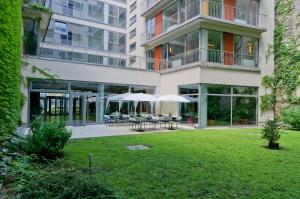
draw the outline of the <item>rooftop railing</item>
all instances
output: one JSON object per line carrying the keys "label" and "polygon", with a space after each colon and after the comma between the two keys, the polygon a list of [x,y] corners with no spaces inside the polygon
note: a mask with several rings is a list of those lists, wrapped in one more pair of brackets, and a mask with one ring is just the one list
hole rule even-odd
{"label": "rooftop railing", "polygon": [[199,16],[219,19],[237,24],[253,26],[257,27],[264,28],[266,24],[266,20],[267,16],[263,14],[245,9],[234,7],[228,5],[207,0],[197,0],[192,3],[180,9],[168,16],[164,15],[163,20],[161,26],[162,32],[158,34],[154,27],[151,29],[147,29],[147,32],[142,33],[141,37],[143,43],[161,34],[170,30],[174,29],[181,24],[189,20]]}

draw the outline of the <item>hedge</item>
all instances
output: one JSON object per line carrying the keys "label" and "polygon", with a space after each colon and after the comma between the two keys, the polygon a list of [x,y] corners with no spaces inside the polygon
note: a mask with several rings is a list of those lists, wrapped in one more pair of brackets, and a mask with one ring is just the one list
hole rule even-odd
{"label": "hedge", "polygon": [[0,145],[4,139],[14,131],[18,124],[20,116],[21,93],[20,90],[20,73],[22,53],[22,0],[0,0]]}

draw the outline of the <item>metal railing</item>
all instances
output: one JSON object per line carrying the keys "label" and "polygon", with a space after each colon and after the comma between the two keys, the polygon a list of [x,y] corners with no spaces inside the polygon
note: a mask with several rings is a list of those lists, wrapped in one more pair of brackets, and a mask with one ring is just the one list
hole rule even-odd
{"label": "metal railing", "polygon": [[35,54],[30,54],[30,56],[34,56],[42,58],[47,58],[57,60],[62,60],[71,62],[82,63],[93,64],[91,65],[109,66],[123,68],[137,69],[140,70],[154,71],[154,69],[147,67],[146,63],[146,59],[143,57],[134,56],[135,58],[133,62],[133,57],[125,54],[120,54],[107,51],[96,51],[91,49],[74,47],[56,44],[40,43],[40,47],[38,49]]}
{"label": "metal railing", "polygon": [[[108,17],[108,21],[104,21],[104,9],[102,12],[96,11],[98,12],[92,12],[90,11],[87,3],[81,6],[77,7],[66,5],[60,2],[55,1],[51,6],[51,10],[56,13],[61,14],[66,16],[78,18],[108,25],[120,28],[126,28],[126,17],[123,19],[111,16]],[[99,5],[98,9],[102,8]]]}
{"label": "metal railing", "polygon": [[[62,35],[57,33],[48,34],[45,39],[46,44],[47,43],[51,43],[61,45],[65,45],[75,47],[87,48],[90,49],[102,51],[107,51],[117,53],[125,53],[126,51],[126,45],[122,45],[113,43],[111,42],[107,43],[107,49],[104,48],[104,44],[100,42],[101,38],[96,38],[91,42],[87,41],[88,29],[79,28],[80,32],[75,34]],[[83,35],[87,35],[84,38]]]}
{"label": "metal railing", "polygon": [[169,16],[164,16],[163,21],[161,25],[162,32],[158,34],[159,33],[155,29],[147,29],[147,32],[141,33],[142,43],[143,43],[171,29],[175,29],[179,25],[195,17],[199,16],[216,18],[232,22],[237,24],[248,25],[259,27],[265,27],[266,21],[267,16],[259,13],[237,7],[233,7],[228,5],[207,0],[197,0],[183,8],[179,9],[173,14]]}
{"label": "metal railing", "polygon": [[200,49],[194,49],[165,59],[157,60],[159,59],[148,59],[146,64],[148,68],[154,68],[152,69],[158,68],[161,70],[165,70],[171,68],[178,68],[192,63],[201,62],[219,63],[225,65],[235,65],[247,67],[259,67],[259,58],[254,55],[249,55],[231,52],[228,52],[219,50],[199,48]]}

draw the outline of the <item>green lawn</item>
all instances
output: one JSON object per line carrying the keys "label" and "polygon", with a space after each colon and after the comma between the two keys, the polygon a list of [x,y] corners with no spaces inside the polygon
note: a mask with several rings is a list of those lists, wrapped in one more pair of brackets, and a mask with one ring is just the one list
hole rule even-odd
{"label": "green lawn", "polygon": [[[300,198],[300,132],[292,131],[285,131],[280,142],[283,150],[270,150],[264,147],[266,142],[260,138],[260,129],[228,129],[224,130],[212,130],[190,131],[150,134],[101,138],[71,141],[65,149],[66,155],[66,164],[78,168],[87,167],[88,154],[92,153],[94,157],[94,167],[103,168],[103,172],[95,174],[100,179],[105,179],[123,198],[149,198],[153,199],[166,198],[266,198]],[[151,146],[152,150],[136,151],[130,151],[125,146],[135,144],[143,144]]]}

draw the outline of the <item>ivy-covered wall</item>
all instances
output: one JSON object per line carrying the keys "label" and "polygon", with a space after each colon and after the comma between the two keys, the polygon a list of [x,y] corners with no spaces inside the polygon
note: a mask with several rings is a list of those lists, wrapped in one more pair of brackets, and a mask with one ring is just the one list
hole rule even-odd
{"label": "ivy-covered wall", "polygon": [[262,82],[263,86],[272,90],[272,92],[261,97],[261,109],[264,113],[264,111],[273,111],[276,117],[278,117],[284,105],[294,103],[298,101],[296,94],[297,88],[299,88],[300,64],[300,52],[298,48],[298,38],[291,29],[291,22],[294,10],[294,0],[275,0],[275,20],[274,41],[274,45],[269,47],[269,53],[274,53],[275,70],[273,76],[267,76],[263,77]]}
{"label": "ivy-covered wall", "polygon": [[18,124],[19,120],[21,99],[20,86],[20,72],[22,52],[22,0],[0,0],[0,146],[4,138],[12,133]]}

